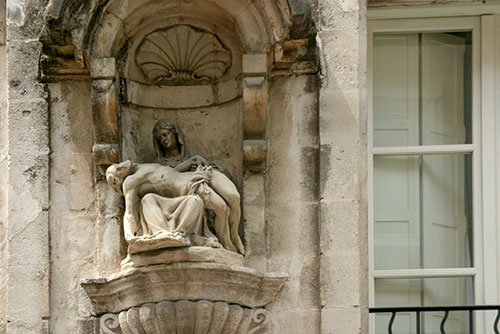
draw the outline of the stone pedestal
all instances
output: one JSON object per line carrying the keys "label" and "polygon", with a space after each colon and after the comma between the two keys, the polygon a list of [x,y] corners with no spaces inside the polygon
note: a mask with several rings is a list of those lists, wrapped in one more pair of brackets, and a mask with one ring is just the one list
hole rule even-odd
{"label": "stone pedestal", "polygon": [[150,303],[124,311],[118,314],[107,314],[101,317],[100,326],[102,334],[135,333],[191,333],[195,334],[212,333],[255,333],[266,329],[268,319],[266,310],[262,309],[255,310],[222,302],[212,302],[205,300],[195,302],[186,300],[174,302],[167,301],[158,303]]}
{"label": "stone pedestal", "polygon": [[262,273],[249,268],[216,263],[182,262],[183,263],[161,264],[127,269],[108,278],[86,279],[80,282],[92,301],[94,315],[100,316],[101,330],[102,334],[113,333],[252,333],[263,330],[267,321],[267,311],[262,308],[274,299],[288,277],[284,273]]}

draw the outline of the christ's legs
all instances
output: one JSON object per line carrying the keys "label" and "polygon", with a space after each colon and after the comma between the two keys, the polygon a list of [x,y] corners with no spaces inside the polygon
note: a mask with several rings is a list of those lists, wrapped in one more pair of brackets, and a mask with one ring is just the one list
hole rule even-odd
{"label": "christ's legs", "polygon": [[212,210],[215,214],[214,227],[216,235],[223,246],[227,249],[231,251],[237,251],[231,240],[228,222],[229,218],[230,209],[226,203],[214,190],[207,186],[208,191],[208,195],[204,198],[205,206],[208,209]]}
{"label": "christ's legs", "polygon": [[244,247],[238,233],[238,229],[241,217],[240,199],[240,195],[234,183],[222,173],[213,170],[212,178],[210,183],[212,187],[227,203],[230,209],[229,220],[229,231],[231,240],[241,254],[244,254]]}

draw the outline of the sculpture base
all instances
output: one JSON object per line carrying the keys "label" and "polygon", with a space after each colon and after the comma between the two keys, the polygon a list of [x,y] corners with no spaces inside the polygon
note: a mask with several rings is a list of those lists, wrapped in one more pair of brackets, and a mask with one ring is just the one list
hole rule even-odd
{"label": "sculpture base", "polygon": [[201,247],[191,246],[193,247],[172,248],[143,252],[129,255],[122,261],[121,265],[122,271],[132,268],[138,268],[152,265],[163,264],[167,264],[181,262],[192,262],[219,263],[234,266],[244,266],[244,257],[240,254],[221,248]]}
{"label": "sculpture base", "polygon": [[106,313],[118,313],[148,303],[155,303],[167,301],[192,300],[190,301],[206,300],[212,302],[223,302],[249,308],[257,308],[262,307],[274,300],[277,294],[287,279],[287,275],[283,273],[265,273],[241,266],[230,266],[218,263],[174,263],[172,264],[161,264],[129,269],[107,278],[83,279],[81,284],[92,302],[94,315],[100,315]]}

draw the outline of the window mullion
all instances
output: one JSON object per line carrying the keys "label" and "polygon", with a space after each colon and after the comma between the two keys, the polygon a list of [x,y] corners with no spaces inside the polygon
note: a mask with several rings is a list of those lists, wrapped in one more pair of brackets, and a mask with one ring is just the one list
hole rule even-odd
{"label": "window mullion", "polygon": [[475,144],[461,144],[457,145],[436,145],[414,146],[405,146],[383,147],[373,147],[370,152],[375,156],[381,156],[404,155],[419,155],[442,154],[472,153],[473,153],[476,148]]}
{"label": "window mullion", "polygon": [[378,278],[406,279],[409,278],[430,278],[453,277],[469,277],[474,276],[478,273],[476,268],[430,268],[428,269],[405,269],[383,270],[373,270],[373,277],[377,279]]}

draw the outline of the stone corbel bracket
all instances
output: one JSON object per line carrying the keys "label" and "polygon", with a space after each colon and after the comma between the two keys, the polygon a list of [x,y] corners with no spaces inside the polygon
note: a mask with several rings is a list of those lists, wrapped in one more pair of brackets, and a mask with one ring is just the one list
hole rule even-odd
{"label": "stone corbel bracket", "polygon": [[270,66],[272,60],[269,54],[247,54],[243,56],[243,64],[244,86],[243,92],[244,108],[244,141],[243,145],[245,162],[248,169],[253,172],[260,172],[265,169],[267,148],[266,139],[267,108],[268,104],[268,90],[267,79]]}
{"label": "stone corbel bracket", "polygon": [[90,74],[92,81],[92,110],[94,126],[94,139],[93,154],[95,166],[95,176],[97,180],[102,179],[108,166],[119,161],[119,140],[117,111],[119,86],[117,75],[115,58],[111,57],[105,57],[101,58],[93,58],[91,61],[91,70]]}
{"label": "stone corbel bracket", "polygon": [[146,333],[150,334],[171,333],[186,333],[200,334],[211,333],[215,334],[222,333],[231,333],[246,334],[261,333],[266,330],[269,321],[268,312],[264,309],[251,309],[232,304],[232,305],[222,302],[212,302],[205,300],[195,302],[186,300],[174,302],[149,303],[115,314],[110,313],[103,315],[100,319],[100,327],[101,333],[106,334]]}
{"label": "stone corbel bracket", "polygon": [[107,278],[85,279],[80,282],[93,304],[93,314],[100,317],[101,329],[102,333],[206,333],[209,328],[211,333],[254,333],[267,323],[267,312],[262,308],[274,300],[287,279],[287,275],[283,273],[263,273],[250,268],[212,263],[175,263],[167,265],[158,265],[127,270]]}

